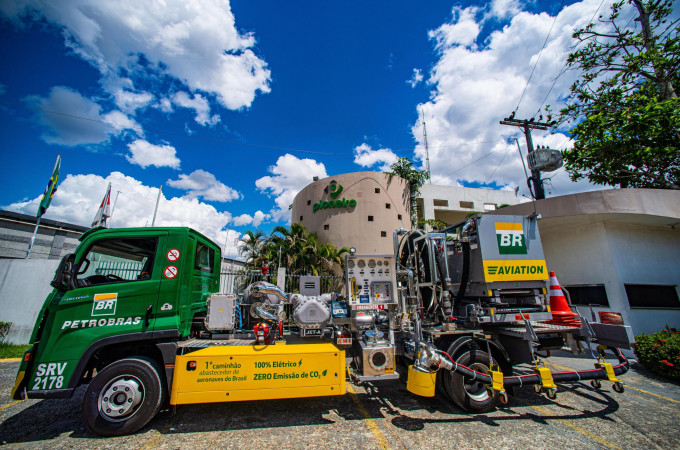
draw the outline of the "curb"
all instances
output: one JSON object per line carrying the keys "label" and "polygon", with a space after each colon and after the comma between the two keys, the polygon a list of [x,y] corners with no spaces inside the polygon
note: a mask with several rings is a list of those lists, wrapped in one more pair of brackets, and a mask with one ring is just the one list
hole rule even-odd
{"label": "curb", "polygon": [[5,359],[0,359],[0,363],[18,362],[21,361],[21,358],[3,358]]}

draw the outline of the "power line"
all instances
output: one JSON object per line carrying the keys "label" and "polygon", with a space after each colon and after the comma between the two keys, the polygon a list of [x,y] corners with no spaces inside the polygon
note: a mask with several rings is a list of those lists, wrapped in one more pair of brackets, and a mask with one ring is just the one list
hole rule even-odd
{"label": "power line", "polygon": [[559,8],[558,9],[558,13],[556,14],[552,24],[541,49],[539,52],[536,62],[530,74],[523,92],[517,105],[514,111],[517,111],[524,97],[534,73],[537,66],[540,60],[542,53],[546,46],[551,33],[554,26],[557,18],[564,4],[564,0],[562,0]]}
{"label": "power line", "polygon": [[468,164],[446,175],[446,177],[448,177],[459,171],[464,169],[477,162],[493,153],[493,149],[492,151],[471,162]]}
{"label": "power line", "polygon": [[[326,152],[295,148],[262,144],[256,144],[233,140],[224,139],[206,136],[198,136],[180,132],[143,127],[138,124],[132,125],[90,118],[77,115],[30,106],[20,104],[30,109],[64,117],[96,123],[124,129],[132,129],[138,131],[142,134],[146,132],[162,135],[164,134],[174,136],[192,139],[196,139],[237,145],[286,151],[334,156],[343,155],[352,155],[356,152]],[[499,141],[477,141],[473,142],[462,142],[437,146],[428,146],[432,149],[451,148],[462,147],[490,143],[494,143]],[[416,148],[403,148],[399,149],[387,149],[393,152],[403,152],[414,151]],[[0,100],[0,102],[9,105],[21,105],[10,101]]]}

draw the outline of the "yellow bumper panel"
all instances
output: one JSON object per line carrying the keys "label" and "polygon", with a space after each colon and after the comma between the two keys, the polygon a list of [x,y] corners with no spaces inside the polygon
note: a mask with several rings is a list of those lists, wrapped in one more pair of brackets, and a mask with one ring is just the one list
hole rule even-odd
{"label": "yellow bumper panel", "polygon": [[170,404],[175,405],[184,404],[324,396],[345,394],[345,353],[329,343],[309,344],[254,346],[218,346],[202,349],[189,354],[176,357]]}

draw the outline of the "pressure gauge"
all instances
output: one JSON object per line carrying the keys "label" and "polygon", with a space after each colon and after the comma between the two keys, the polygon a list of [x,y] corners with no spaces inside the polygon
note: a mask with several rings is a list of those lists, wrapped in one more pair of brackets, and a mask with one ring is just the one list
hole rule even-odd
{"label": "pressure gauge", "polygon": [[348,263],[348,268],[350,268],[350,269],[355,267],[355,264],[354,260],[349,260]]}
{"label": "pressure gauge", "polygon": [[384,261],[384,266],[387,267],[389,266],[389,261],[387,260]]}
{"label": "pressure gauge", "polygon": [[381,260],[379,260],[378,259],[377,264],[379,267],[383,265],[381,264],[383,264]]}
{"label": "pressure gauge", "polygon": [[376,265],[376,261],[374,259],[370,259],[368,263],[368,265],[370,268],[374,268]]}
{"label": "pressure gauge", "polygon": [[361,259],[362,260],[359,260],[357,264],[359,268],[364,268],[366,264],[365,260]]}

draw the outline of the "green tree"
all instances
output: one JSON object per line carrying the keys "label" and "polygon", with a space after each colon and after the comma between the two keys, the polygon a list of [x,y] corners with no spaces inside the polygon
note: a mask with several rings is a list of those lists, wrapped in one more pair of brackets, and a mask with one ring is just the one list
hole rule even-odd
{"label": "green tree", "polygon": [[[573,149],[562,150],[566,168],[573,181],[587,177],[592,183],[615,186],[680,189],[680,105],[676,93],[680,85],[680,43],[678,21],[669,23],[667,19],[672,10],[672,0],[627,0],[614,3],[607,19],[600,16],[598,25],[592,23],[572,35],[579,43],[567,59],[568,67],[582,70],[582,75],[572,86],[566,107],[560,111],[556,124],[576,124],[570,131],[575,143]],[[631,13],[637,16],[635,29],[629,28]]]}
{"label": "green tree", "polygon": [[281,260],[281,266],[285,266],[290,275],[303,275],[307,274],[320,275],[333,275],[338,270],[342,269],[344,262],[342,255],[350,251],[345,247],[339,249],[330,243],[321,243],[315,233],[309,233],[301,223],[294,223],[290,227],[278,226],[273,229],[265,244],[267,257],[270,267],[278,267],[279,255]]}
{"label": "green tree", "polygon": [[390,166],[391,171],[385,172],[389,175],[398,176],[406,180],[409,185],[409,203],[411,220],[411,224],[414,228],[417,224],[417,208],[416,201],[417,197],[420,193],[420,189],[429,178],[428,172],[424,170],[418,170],[413,167],[413,163],[408,158],[400,157],[397,161]]}
{"label": "green tree", "polygon": [[247,230],[242,238],[237,239],[238,243],[237,246],[240,254],[245,257],[246,266],[251,269],[259,269],[263,263],[267,261],[266,254],[266,248],[265,233],[259,230],[254,232]]}

